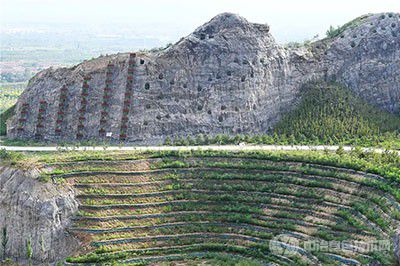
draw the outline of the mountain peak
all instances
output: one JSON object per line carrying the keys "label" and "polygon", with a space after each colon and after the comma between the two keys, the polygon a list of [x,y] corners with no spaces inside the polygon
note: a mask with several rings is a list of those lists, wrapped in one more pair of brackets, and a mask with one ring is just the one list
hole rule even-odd
{"label": "mountain peak", "polygon": [[217,34],[222,31],[235,29],[239,28],[243,30],[259,30],[265,32],[269,32],[269,26],[265,24],[257,24],[249,22],[249,21],[237,14],[226,12],[217,15],[208,22],[196,29],[194,33],[195,35],[204,34],[209,34],[213,35]]}
{"label": "mountain peak", "polygon": [[245,18],[240,16],[240,15],[233,13],[225,12],[217,15],[210,20],[208,24],[222,25],[227,26],[235,26],[245,24],[249,24],[249,23]]}

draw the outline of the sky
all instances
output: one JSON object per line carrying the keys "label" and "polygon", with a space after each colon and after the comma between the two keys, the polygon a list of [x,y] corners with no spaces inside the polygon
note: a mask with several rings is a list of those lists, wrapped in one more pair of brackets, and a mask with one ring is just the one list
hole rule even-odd
{"label": "sky", "polygon": [[279,42],[298,41],[311,38],[317,34],[323,36],[330,25],[341,25],[354,18],[367,13],[390,12],[400,12],[400,0],[263,0],[203,0],[199,1],[187,0],[0,0],[0,21],[2,26],[16,23],[27,26],[37,24],[71,23],[81,25],[82,27],[106,25],[111,28],[125,26],[141,29],[140,34],[144,32],[150,36],[159,35],[161,39],[176,40],[190,33],[196,28],[218,14],[224,12],[235,12],[253,22],[270,24],[272,33]]}

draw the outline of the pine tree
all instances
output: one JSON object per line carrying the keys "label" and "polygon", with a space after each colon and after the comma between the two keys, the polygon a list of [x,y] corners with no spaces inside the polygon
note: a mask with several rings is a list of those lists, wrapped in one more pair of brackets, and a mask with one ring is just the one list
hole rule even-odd
{"label": "pine tree", "polygon": [[171,140],[169,136],[168,136],[165,138],[164,145],[170,146],[172,144]]}

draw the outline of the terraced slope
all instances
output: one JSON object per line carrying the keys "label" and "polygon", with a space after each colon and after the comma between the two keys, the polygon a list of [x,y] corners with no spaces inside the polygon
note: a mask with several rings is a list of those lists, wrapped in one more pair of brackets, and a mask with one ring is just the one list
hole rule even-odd
{"label": "terraced slope", "polygon": [[[238,154],[233,157],[215,156],[180,156],[173,156],[129,160],[122,158],[116,161],[89,161],[51,164],[54,180],[68,182],[76,189],[80,205],[79,214],[69,230],[79,237],[84,247],[74,256],[67,259],[68,264],[77,265],[87,263],[157,264],[174,261],[184,264],[232,265],[239,261],[246,265],[263,265],[267,262],[283,265],[355,265],[378,261],[385,265],[395,264],[391,249],[375,252],[355,248],[355,244],[365,244],[380,240],[390,240],[400,218],[398,198],[395,193],[383,193],[381,189],[389,182],[379,176],[342,168],[308,163],[266,160]],[[338,241],[347,241],[347,249],[332,247],[327,250],[323,241],[331,243],[343,243]],[[321,249],[311,248],[306,244],[312,242],[322,244]],[[290,242],[282,241],[282,234],[290,238]]]}

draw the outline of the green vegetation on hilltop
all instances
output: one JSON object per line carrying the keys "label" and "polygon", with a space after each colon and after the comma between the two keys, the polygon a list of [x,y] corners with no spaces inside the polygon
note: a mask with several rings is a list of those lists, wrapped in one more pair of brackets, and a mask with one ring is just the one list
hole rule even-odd
{"label": "green vegetation on hilltop", "polygon": [[370,16],[371,15],[363,15],[341,26],[336,27],[330,26],[326,33],[327,38],[334,38],[338,36],[344,32],[346,30],[350,28],[354,28],[360,25],[364,20]]}

